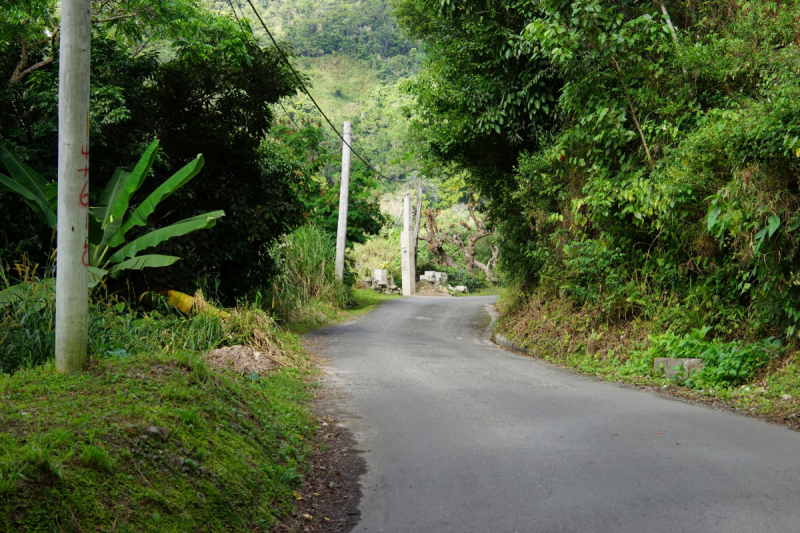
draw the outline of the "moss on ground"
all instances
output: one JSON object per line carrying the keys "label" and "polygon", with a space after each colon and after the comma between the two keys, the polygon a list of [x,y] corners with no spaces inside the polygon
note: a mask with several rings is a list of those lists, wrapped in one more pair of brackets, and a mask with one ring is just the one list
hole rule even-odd
{"label": "moss on ground", "polygon": [[85,373],[67,376],[56,374],[52,363],[0,378],[0,531],[107,531],[124,532],[263,531],[291,507],[292,490],[301,481],[309,439],[316,425],[307,405],[310,392],[306,377],[298,370],[284,369],[271,376],[243,376],[209,369],[199,357],[185,351],[167,355],[146,355],[100,359]]}

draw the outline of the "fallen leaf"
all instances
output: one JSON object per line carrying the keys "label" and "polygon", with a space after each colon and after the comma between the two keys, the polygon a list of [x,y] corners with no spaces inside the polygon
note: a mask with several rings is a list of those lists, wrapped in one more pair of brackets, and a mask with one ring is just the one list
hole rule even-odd
{"label": "fallen leaf", "polygon": [[662,432],[655,432],[655,434],[662,434]]}
{"label": "fallen leaf", "polygon": [[294,491],[293,494],[296,500],[301,500],[303,499],[302,495],[301,495],[296,491]]}
{"label": "fallen leaf", "polygon": [[302,516],[306,519],[310,521],[311,520],[313,520],[313,516],[309,514],[305,513]]}

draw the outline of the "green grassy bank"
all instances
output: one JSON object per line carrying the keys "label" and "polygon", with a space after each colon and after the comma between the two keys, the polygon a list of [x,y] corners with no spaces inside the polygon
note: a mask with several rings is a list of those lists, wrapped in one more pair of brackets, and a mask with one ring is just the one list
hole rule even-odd
{"label": "green grassy bank", "polygon": [[[285,269],[269,297],[222,310],[207,306],[183,315],[170,306],[167,299],[152,294],[149,303],[120,293],[92,295],[90,308],[89,349],[92,363],[86,372],[67,376],[56,374],[53,362],[54,294],[45,286],[27,293],[22,300],[0,308],[0,532],[73,532],[104,531],[125,532],[266,531],[293,509],[294,491],[299,490],[308,467],[318,421],[309,404],[314,396],[316,369],[297,334],[362,315],[390,297],[368,291],[351,291],[334,278],[327,237],[317,230],[301,229],[283,240],[278,258]],[[211,349],[235,345],[245,345],[274,361],[273,370],[239,373],[210,366],[204,355]]]}
{"label": "green grassy bank", "polygon": [[[88,372],[67,376],[58,375],[52,361],[0,377],[0,531],[113,531],[118,532],[263,531],[292,509],[293,491],[299,487],[307,467],[306,459],[318,421],[310,409],[316,372],[294,332],[275,329],[269,332],[272,344],[279,346],[287,365],[272,373],[241,375],[207,366],[202,351],[163,346],[133,354],[95,356]],[[366,291],[354,291],[354,305],[323,320],[290,324],[290,329],[301,332],[365,314],[390,297]],[[221,323],[216,344],[235,334],[228,323],[236,314]],[[174,328],[184,321],[183,332],[196,317],[172,318]],[[255,321],[239,319],[237,326],[257,330]]]}
{"label": "green grassy bank", "polygon": [[275,518],[290,509],[292,488],[301,481],[308,439],[316,424],[306,404],[311,392],[300,370],[288,369],[254,379],[208,368],[201,358],[189,352],[104,358],[93,364],[88,372],[69,376],[56,375],[52,363],[0,379],[0,424],[4,428],[0,441],[0,531],[255,531],[268,528]]}

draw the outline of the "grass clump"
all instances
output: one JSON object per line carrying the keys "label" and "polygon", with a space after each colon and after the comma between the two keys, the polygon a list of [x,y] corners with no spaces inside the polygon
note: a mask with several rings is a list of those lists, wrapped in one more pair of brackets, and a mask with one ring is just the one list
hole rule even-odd
{"label": "grass clump", "polygon": [[314,226],[304,226],[283,237],[279,243],[273,247],[271,254],[278,266],[279,274],[273,279],[271,307],[280,318],[289,323],[296,322],[322,323],[334,317],[339,309],[346,308],[353,300],[350,284],[339,281],[335,275],[335,238]]}
{"label": "grass clump", "polygon": [[67,376],[56,374],[51,363],[0,378],[0,423],[3,429],[0,446],[0,531],[90,531],[101,530],[132,531],[249,531],[268,528],[280,514],[289,510],[293,490],[300,481],[314,423],[305,404],[310,392],[299,370],[287,368],[255,379],[210,370],[201,359],[183,350],[169,354],[159,353],[97,359],[88,372]]}

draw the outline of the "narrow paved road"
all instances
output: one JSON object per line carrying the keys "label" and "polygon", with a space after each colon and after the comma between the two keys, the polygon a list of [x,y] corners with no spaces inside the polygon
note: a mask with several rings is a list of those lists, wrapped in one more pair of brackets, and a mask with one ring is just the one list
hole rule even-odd
{"label": "narrow paved road", "polygon": [[353,531],[397,533],[716,532],[800,532],[800,434],[751,419],[608,383],[600,383],[545,363],[493,347],[482,334],[487,322],[484,306],[493,302],[491,297],[453,298],[415,297],[390,301],[368,316],[315,334],[323,346],[332,385],[346,392],[338,402],[346,424],[356,432],[369,469],[363,480],[362,519]]}

